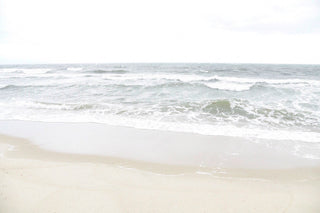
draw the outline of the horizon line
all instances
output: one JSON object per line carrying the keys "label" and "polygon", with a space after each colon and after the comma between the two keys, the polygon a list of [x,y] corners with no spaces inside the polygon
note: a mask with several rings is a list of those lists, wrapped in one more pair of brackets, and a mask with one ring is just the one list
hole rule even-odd
{"label": "horizon line", "polygon": [[256,62],[71,62],[67,63],[63,62],[65,63],[0,63],[0,66],[6,65],[10,66],[11,65],[59,65],[76,64],[80,65],[81,64],[250,64],[255,65],[253,64],[260,65],[320,65],[320,63],[274,63],[266,62],[262,63]]}

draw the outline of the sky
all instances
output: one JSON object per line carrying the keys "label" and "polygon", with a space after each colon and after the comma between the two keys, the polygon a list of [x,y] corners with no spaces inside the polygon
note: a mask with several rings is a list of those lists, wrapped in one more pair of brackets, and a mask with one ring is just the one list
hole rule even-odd
{"label": "sky", "polygon": [[178,0],[55,0],[0,0],[0,64],[33,63],[113,63],[136,62],[198,62],[221,63],[267,63],[320,64],[320,2],[315,0]]}

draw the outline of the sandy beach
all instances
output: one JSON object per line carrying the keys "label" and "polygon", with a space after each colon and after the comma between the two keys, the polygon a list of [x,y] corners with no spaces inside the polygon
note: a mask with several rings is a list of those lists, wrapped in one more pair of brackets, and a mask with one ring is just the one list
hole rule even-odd
{"label": "sandy beach", "polygon": [[320,1],[305,0],[269,1],[206,0],[202,1],[112,1],[94,0],[68,1],[30,0],[0,0],[0,213],[320,213],[320,59],[318,51],[320,47]]}
{"label": "sandy beach", "polygon": [[305,168],[277,169],[224,169],[209,173],[196,167],[167,165],[93,155],[73,154],[61,153],[42,149],[25,139],[1,135],[0,140],[0,189],[0,212],[24,212],[161,212],[277,212],[315,213],[320,212],[320,169],[315,167]]}

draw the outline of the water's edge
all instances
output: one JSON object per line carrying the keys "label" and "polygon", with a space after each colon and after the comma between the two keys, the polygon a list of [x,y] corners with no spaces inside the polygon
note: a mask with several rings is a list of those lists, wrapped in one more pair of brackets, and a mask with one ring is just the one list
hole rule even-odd
{"label": "water's edge", "polygon": [[221,136],[207,136],[189,133],[182,133],[166,131],[152,130],[147,130],[92,123],[54,123],[22,121],[10,121],[0,121],[0,134],[9,135],[28,139],[33,143],[43,149],[56,152],[113,157],[154,163],[195,167],[213,171],[220,169],[236,168],[249,169],[283,169],[305,167],[316,167],[320,166],[320,159],[308,156],[304,156],[305,149],[314,149],[311,143],[307,143],[305,148],[290,141],[271,141],[273,140],[255,142],[244,138],[240,138]]}

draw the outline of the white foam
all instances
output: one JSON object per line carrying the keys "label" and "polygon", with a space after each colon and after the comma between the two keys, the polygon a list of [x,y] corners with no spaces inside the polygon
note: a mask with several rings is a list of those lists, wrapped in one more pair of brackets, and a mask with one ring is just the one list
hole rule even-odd
{"label": "white foam", "polygon": [[[162,82],[166,80],[196,83],[201,83],[211,88],[223,90],[238,91],[242,91],[249,90],[254,85],[258,83],[266,83],[278,87],[290,87],[305,86],[309,85],[314,86],[320,86],[320,80],[300,79],[276,79],[254,78],[219,76],[218,75],[208,76],[192,74],[180,74],[158,73],[127,73],[123,74],[115,73],[101,73],[91,78],[91,81],[95,81],[108,80],[115,81],[115,83],[124,83],[129,82],[130,85],[154,85]],[[87,82],[87,73],[46,73],[52,69],[27,69],[5,68],[0,71],[17,72],[21,72],[28,76],[41,77],[45,76],[55,78],[68,78],[73,80],[77,79],[76,83],[81,82]],[[75,71],[83,69],[80,67],[70,67],[66,69]],[[18,74],[14,77],[24,77],[22,74]],[[9,78],[5,75],[0,77],[1,78]],[[57,82],[60,83],[61,79]]]}
{"label": "white foam", "polygon": [[154,74],[150,73],[128,74],[112,74],[106,73],[108,74],[103,74],[103,77],[108,79],[121,80],[159,80],[163,79],[170,80],[179,80],[183,82],[199,81],[207,79],[207,78],[202,76],[196,75],[189,75],[169,74]]}
{"label": "white foam", "polygon": [[34,69],[21,69],[19,70],[26,74],[42,74],[46,73],[52,69],[47,69],[38,68]]}
{"label": "white foam", "polygon": [[211,88],[223,90],[238,91],[245,91],[250,89],[254,84],[235,83],[233,82],[208,82],[210,83],[205,83],[205,85]]}
{"label": "white foam", "polygon": [[[77,108],[78,107],[80,107],[88,105],[89,104],[82,104],[82,105],[78,103],[70,104],[49,103],[39,102],[27,101],[19,100],[20,101],[9,102],[11,103],[4,102],[0,102],[0,107],[7,108],[29,109],[35,110],[39,109],[50,110],[58,110],[56,111],[65,110],[73,110]],[[41,115],[44,116],[44,120],[42,121],[46,121],[45,119],[45,115]]]}
{"label": "white foam", "polygon": [[211,79],[215,79],[223,81],[235,82],[248,83],[260,83],[279,84],[293,84],[302,83],[307,84],[305,83],[316,85],[320,85],[320,80],[301,79],[275,79],[257,78],[251,78],[235,77],[231,77],[219,76],[215,75],[215,76],[209,78]]}
{"label": "white foam", "polygon": [[0,85],[0,89],[7,87],[9,85],[1,84]]}
{"label": "white foam", "polygon": [[67,70],[72,71],[79,71],[83,69],[84,68],[78,67],[68,67]]}
{"label": "white foam", "polygon": [[[158,106],[152,106],[147,113],[149,116],[140,117],[143,113],[143,109],[138,109],[133,106],[128,107],[124,106],[107,105],[100,102],[96,104],[103,105],[101,112],[90,110],[80,112],[71,112],[77,104],[55,104],[37,103],[25,100],[19,100],[21,101],[0,103],[1,108],[0,113],[0,119],[15,119],[42,121],[81,122],[94,122],[105,123],[113,125],[128,126],[150,129],[158,129],[187,132],[192,132],[207,135],[224,135],[240,137],[259,138],[279,140],[298,140],[312,142],[320,142],[320,133],[314,132],[273,129],[267,129],[262,127],[265,123],[278,124],[281,120],[280,116],[276,117],[255,114],[258,107],[263,107],[266,103],[258,104],[257,109],[255,106],[248,104],[248,109],[240,103],[239,105],[251,114],[255,115],[259,118],[250,120],[251,124],[261,127],[240,127],[226,125],[229,121],[232,125],[234,117],[231,116],[226,119],[218,117],[217,120],[221,119],[221,124],[214,124],[210,125],[198,120],[194,123],[198,116],[197,112],[191,112],[186,109],[186,114],[182,113],[178,115],[185,118],[180,122],[157,122],[164,120],[163,118],[170,117],[170,112],[162,112]],[[21,76],[21,80],[13,83],[17,86],[41,86],[64,85],[104,85],[118,83],[122,85],[152,85],[166,83],[170,80],[202,84],[214,89],[234,91],[247,91],[257,83],[266,83],[276,85],[288,85],[291,87],[303,86],[298,88],[301,92],[298,97],[294,97],[297,102],[293,109],[292,114],[296,114],[300,103],[311,103],[316,105],[317,94],[315,92],[313,97],[314,86],[320,85],[320,80],[296,79],[277,79],[247,78],[220,76],[217,75],[211,76],[188,74],[150,73],[128,73],[124,74],[110,73],[102,73],[94,77],[86,78],[87,74],[67,72],[47,73],[50,69],[29,69],[3,68],[0,72],[14,73],[19,71],[27,74],[16,73],[15,76]],[[309,122],[305,126],[315,124],[308,120],[310,116],[319,119],[318,111],[310,113],[306,112],[307,117],[302,117],[302,120]],[[41,77],[46,76],[45,80],[41,78],[27,82],[23,77],[32,75]],[[129,112],[124,116],[116,116],[115,114],[121,111]],[[78,70],[83,68],[77,67],[68,67],[67,70]],[[300,98],[308,98],[311,100],[297,100]],[[63,102],[68,100],[61,99],[57,102]],[[308,88],[313,90],[305,90],[304,85]],[[0,88],[7,87],[4,83]],[[285,106],[280,108],[288,110]],[[273,108],[268,106],[272,110],[279,106]],[[292,121],[293,126],[295,121]],[[71,96],[75,94],[68,94]]]}
{"label": "white foam", "polygon": [[1,69],[0,70],[0,74],[1,72],[8,73],[13,73],[17,72],[17,73],[34,74],[42,74],[46,73],[51,70],[53,69],[47,68],[3,68]]}
{"label": "white foam", "polygon": [[[10,119],[51,122],[92,122],[108,124],[109,125],[133,127],[143,129],[165,130],[170,131],[195,133],[205,135],[228,136],[236,137],[277,140],[300,141],[314,143],[320,143],[320,133],[316,132],[291,130],[270,129],[255,127],[237,127],[232,125],[228,125],[224,123],[210,124],[176,122],[168,122],[160,121],[161,119],[156,117],[139,119],[111,114],[102,114],[98,112],[96,114],[88,112],[78,113],[73,113],[73,111],[60,111],[61,108],[70,108],[70,106],[51,106],[45,105],[44,107],[58,110],[57,112],[43,113],[32,113],[33,108],[28,114],[25,108],[25,113],[17,114],[7,113],[3,111],[0,115],[1,119]],[[42,108],[41,104],[38,105]]]}
{"label": "white foam", "polygon": [[21,69],[13,68],[1,68],[0,71],[0,73],[3,72],[7,73],[11,73],[19,71]]}
{"label": "white foam", "polygon": [[[145,73],[133,74],[135,73],[127,74],[113,74],[105,73],[101,75],[104,79],[115,80],[120,82],[127,81],[158,80],[176,80],[184,82],[196,82],[200,83],[201,82],[206,84],[207,86],[218,89],[222,89],[238,91],[248,90],[253,85],[257,83],[264,83],[276,85],[287,85],[287,84],[295,86],[300,85],[309,85],[320,86],[320,80],[300,79],[274,79],[252,78],[232,77],[213,75],[215,76],[206,76],[191,74],[173,74]],[[214,80],[219,82],[208,82]]]}

